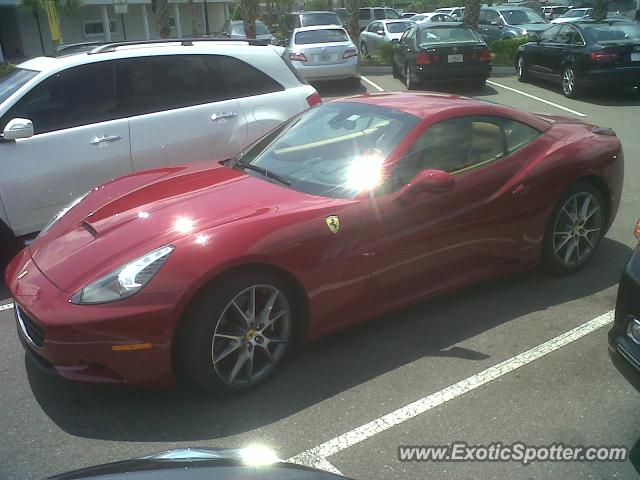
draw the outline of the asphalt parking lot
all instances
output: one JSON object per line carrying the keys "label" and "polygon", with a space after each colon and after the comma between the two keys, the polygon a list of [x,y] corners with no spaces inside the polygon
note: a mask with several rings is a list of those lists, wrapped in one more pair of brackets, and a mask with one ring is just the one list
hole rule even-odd
{"label": "asphalt parking lot", "polygon": [[[375,320],[295,351],[273,380],[254,393],[235,398],[214,398],[188,385],[162,391],[86,387],[46,376],[26,358],[18,340],[10,300],[4,285],[0,287],[0,352],[0,479],[30,479],[176,447],[236,447],[259,443],[273,448],[280,457],[339,471],[355,479],[474,478],[636,478],[640,469],[640,394],[609,361],[606,341],[619,275],[635,243],[631,230],[640,215],[640,148],[637,140],[640,115],[640,93],[633,90],[600,92],[579,100],[565,99],[557,88],[540,83],[521,85],[510,71],[496,73],[482,91],[453,88],[449,90],[530,111],[576,116],[616,131],[625,149],[626,169],[624,193],[617,219],[590,265],[572,277],[556,278],[534,271],[474,286]],[[631,450],[631,460],[620,463],[537,463],[526,467],[516,463],[483,463],[399,462],[398,445],[442,445],[456,441],[478,444],[525,442],[534,445],[623,445]],[[404,90],[401,82],[384,73],[368,73],[358,90],[339,84],[317,86],[325,100],[354,93]]]}

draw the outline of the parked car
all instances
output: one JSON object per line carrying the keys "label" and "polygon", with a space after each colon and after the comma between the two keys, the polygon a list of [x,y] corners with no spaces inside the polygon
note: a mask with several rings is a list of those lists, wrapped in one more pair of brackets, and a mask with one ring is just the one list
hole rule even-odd
{"label": "parked car", "polygon": [[632,367],[630,373],[630,380],[637,385],[640,381],[640,220],[635,227],[635,236],[639,242],[631,257],[624,268],[619,284],[617,298],[614,323],[608,334],[609,351],[615,361],[624,363]]}
{"label": "parked car", "polygon": [[[260,20],[255,20],[256,28],[256,39],[261,40],[267,43],[277,44],[277,40],[268,27]],[[232,37],[230,38],[246,39],[244,24],[243,20],[231,20],[224,36]]]}
{"label": "parked car", "polygon": [[333,11],[337,15],[340,20],[342,25],[346,27],[347,25],[347,13],[346,8],[334,8]]}
{"label": "parked car", "polygon": [[400,14],[395,10],[391,8],[375,7],[367,7],[363,8],[360,8],[358,12],[358,21],[361,31],[365,29],[371,22],[376,20],[393,19],[401,19]]}
{"label": "parked car", "polygon": [[597,21],[587,19],[553,26],[539,37],[536,42],[530,42],[520,47],[516,59],[517,77],[523,83],[533,76],[561,83],[563,94],[568,97],[577,97],[588,87],[598,87],[611,88],[640,86],[640,26],[634,22],[612,20]]}
{"label": "parked car", "polygon": [[360,60],[357,47],[353,42],[344,28],[337,26],[314,26],[312,27],[303,27],[295,29],[284,54],[299,74],[309,81],[328,80],[349,80],[356,84],[360,84]]}
{"label": "parked car", "polygon": [[503,6],[494,7],[483,7],[480,11],[478,31],[488,45],[497,40],[508,39],[526,36],[532,33],[540,33],[546,30],[550,26],[548,22],[535,12],[527,8],[517,7]]}
{"label": "parked car", "polygon": [[331,11],[306,11],[302,12],[289,13],[285,15],[285,20],[286,40],[289,41],[294,30],[301,27],[321,25],[335,25],[342,26],[342,22],[336,12]]}
{"label": "parked car", "polygon": [[440,82],[463,81],[471,83],[478,88],[484,85],[491,72],[491,53],[487,45],[473,29],[460,23],[419,23],[410,27],[394,45],[392,68],[395,79],[403,76],[407,89],[413,89],[426,82]]}
{"label": "parked car", "polygon": [[251,446],[239,449],[220,449],[186,448],[170,450],[128,460],[90,467],[49,477],[48,480],[216,480],[227,480],[231,478],[261,480],[280,480],[284,478],[300,480],[335,480],[346,479],[346,477],[307,467],[278,460],[273,451],[265,447]]}
{"label": "parked car", "polygon": [[565,13],[554,19],[550,22],[555,24],[575,21],[591,14],[593,10],[592,8],[574,8],[565,12]]}
{"label": "parked car", "polygon": [[538,0],[523,0],[521,1],[516,1],[506,3],[510,7],[514,7],[527,8],[532,10],[539,15],[543,17],[543,10],[542,6]]}
{"label": "parked car", "polygon": [[169,385],[178,371],[211,390],[245,391],[262,383],[281,365],[287,351],[299,341],[309,341],[451,289],[537,266],[564,275],[582,268],[593,256],[616,215],[622,189],[624,165],[620,141],[615,135],[574,118],[530,114],[497,104],[445,94],[388,93],[383,95],[362,95],[325,103],[292,119],[231,160],[161,168],[133,174],[104,185],[83,197],[8,265],[6,283],[14,300],[19,336],[25,348],[43,367],[72,380],[103,383]]}
{"label": "parked car", "polygon": [[463,20],[464,16],[465,7],[452,7],[448,8],[439,8],[435,10],[435,12],[448,14],[449,15],[459,20]]}
{"label": "parked car", "polygon": [[69,201],[97,185],[130,172],[161,166],[208,159],[214,151],[225,156],[232,156],[273,128],[319,101],[316,90],[299,79],[292,68],[281,58],[277,48],[254,41],[241,42],[203,40],[199,41],[137,42],[106,44],[86,53],[50,58],[44,57],[28,60],[0,80],[0,163],[0,243],[0,251],[6,257],[14,248],[16,238],[37,232]]}
{"label": "parked car", "polygon": [[411,18],[413,16],[419,14],[416,12],[406,12],[402,13],[401,17],[407,19]]}
{"label": "parked car", "polygon": [[445,13],[437,12],[432,12],[430,13],[425,13],[416,15],[410,18],[412,21],[417,22],[458,22],[459,20],[452,16]]}
{"label": "parked car", "polygon": [[544,18],[549,21],[553,20],[559,17],[568,11],[569,11],[570,7],[564,6],[547,6],[543,8]]}
{"label": "parked car", "polygon": [[394,39],[399,39],[407,28],[415,23],[408,20],[379,20],[371,23],[360,35],[360,52],[364,55],[377,52],[381,44],[389,43]]}

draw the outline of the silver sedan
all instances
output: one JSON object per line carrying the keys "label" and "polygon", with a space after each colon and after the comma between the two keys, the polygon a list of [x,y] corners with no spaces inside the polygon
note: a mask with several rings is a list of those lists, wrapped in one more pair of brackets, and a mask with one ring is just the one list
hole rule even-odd
{"label": "silver sedan", "polygon": [[360,74],[360,62],[357,47],[351,40],[345,29],[336,25],[318,25],[320,26],[301,27],[294,30],[284,54],[289,60],[295,69],[306,79],[310,81],[319,80],[333,80],[352,79],[359,84]]}
{"label": "silver sedan", "polygon": [[400,39],[405,30],[415,23],[403,18],[402,20],[379,20],[370,23],[366,29],[361,32],[360,37],[360,50],[363,55],[367,55],[376,52],[382,43],[389,43],[394,39]]}

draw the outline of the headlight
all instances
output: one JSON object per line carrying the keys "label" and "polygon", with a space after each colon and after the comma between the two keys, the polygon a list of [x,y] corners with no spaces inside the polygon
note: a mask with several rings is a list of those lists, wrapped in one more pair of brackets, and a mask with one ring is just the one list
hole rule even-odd
{"label": "headlight", "polygon": [[39,235],[40,236],[44,234],[58,221],[70,210],[81,202],[90,192],[89,191],[74,200],[58,212],[53,218],[41,231]]}
{"label": "headlight", "polygon": [[138,292],[149,282],[162,266],[174,249],[174,246],[164,246],[148,253],[130,262],[87,286],[73,296],[71,300],[72,304],[93,304],[117,301],[131,296]]}

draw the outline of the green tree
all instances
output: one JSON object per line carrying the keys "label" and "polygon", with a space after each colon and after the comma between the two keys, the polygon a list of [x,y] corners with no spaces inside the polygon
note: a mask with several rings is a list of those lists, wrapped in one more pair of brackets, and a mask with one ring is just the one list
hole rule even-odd
{"label": "green tree", "polygon": [[245,33],[247,39],[256,39],[256,26],[255,22],[257,17],[258,9],[258,0],[241,0],[240,4]]}
{"label": "green tree", "polygon": [[606,18],[607,12],[608,0],[595,0],[593,8],[592,17],[596,20],[602,20]]}

